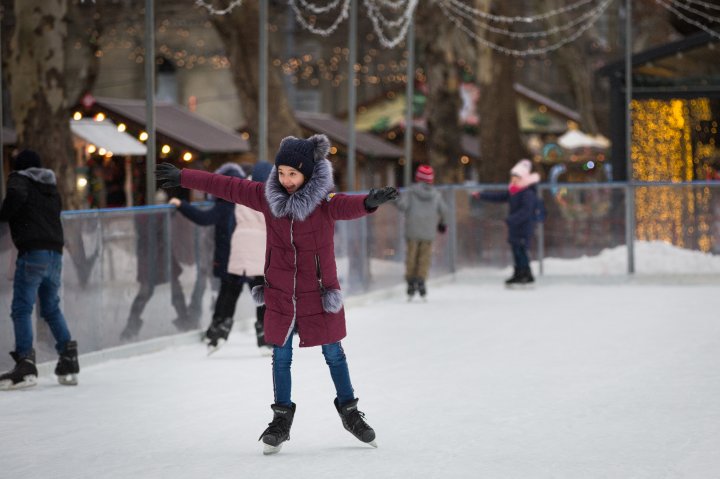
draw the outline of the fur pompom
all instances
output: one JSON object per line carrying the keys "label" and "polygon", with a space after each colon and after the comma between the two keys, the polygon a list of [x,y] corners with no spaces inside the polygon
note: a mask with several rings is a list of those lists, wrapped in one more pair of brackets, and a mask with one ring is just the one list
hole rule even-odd
{"label": "fur pompom", "polygon": [[314,145],[313,153],[315,162],[319,162],[324,159],[326,159],[330,151],[331,144],[327,136],[323,134],[316,134],[308,138]]}
{"label": "fur pompom", "polygon": [[253,299],[257,306],[261,306],[265,303],[264,298],[264,287],[263,285],[259,285],[254,287],[253,287],[251,291],[251,295]]}
{"label": "fur pompom", "polygon": [[342,292],[338,289],[327,289],[322,295],[322,300],[323,310],[327,312],[333,313],[337,313],[342,309],[343,305],[343,301]]}

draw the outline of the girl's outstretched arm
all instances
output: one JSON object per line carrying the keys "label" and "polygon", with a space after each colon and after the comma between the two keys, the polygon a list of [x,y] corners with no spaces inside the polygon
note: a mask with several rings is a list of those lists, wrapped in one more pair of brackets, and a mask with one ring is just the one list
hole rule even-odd
{"label": "girl's outstretched arm", "polygon": [[264,197],[264,184],[262,183],[198,170],[188,169],[183,169],[181,175],[181,186],[187,188],[194,189],[208,193],[231,202],[241,204],[258,211],[262,211],[266,204]]}

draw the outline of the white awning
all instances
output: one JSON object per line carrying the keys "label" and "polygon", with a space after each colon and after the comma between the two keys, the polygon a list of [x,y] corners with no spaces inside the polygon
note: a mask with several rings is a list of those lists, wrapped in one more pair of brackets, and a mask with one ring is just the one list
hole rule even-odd
{"label": "white awning", "polygon": [[121,155],[142,156],[146,155],[146,146],[127,133],[118,131],[117,126],[108,120],[98,121],[91,119],[81,119],[79,120],[70,120],[71,131],[75,135],[99,148],[103,148],[116,155]]}

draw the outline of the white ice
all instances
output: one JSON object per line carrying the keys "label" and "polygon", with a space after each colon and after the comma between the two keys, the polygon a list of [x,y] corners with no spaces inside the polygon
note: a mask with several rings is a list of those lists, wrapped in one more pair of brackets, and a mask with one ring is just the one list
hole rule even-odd
{"label": "white ice", "polygon": [[333,406],[334,389],[319,348],[295,349],[293,396],[298,408],[290,440],[276,456],[263,456],[258,437],[271,418],[271,359],[260,355],[250,331],[235,330],[225,347],[210,357],[200,343],[82,368],[77,387],[61,386],[46,375],[34,389],[0,393],[0,478],[101,478],[285,478],[573,478],[720,478],[720,329],[717,278],[676,285],[670,281],[632,280],[624,276],[578,280],[574,277],[540,279],[535,291],[505,291],[500,275],[472,269],[430,285],[428,303],[407,302],[400,288],[348,302],[348,337],[344,342],[359,406],[377,433],[378,450],[359,442],[343,429]]}

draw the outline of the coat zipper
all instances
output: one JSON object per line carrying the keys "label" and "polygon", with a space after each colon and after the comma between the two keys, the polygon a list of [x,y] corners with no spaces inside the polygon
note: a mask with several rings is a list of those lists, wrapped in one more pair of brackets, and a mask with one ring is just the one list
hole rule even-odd
{"label": "coat zipper", "polygon": [[283,343],[283,346],[287,341],[290,336],[291,337],[293,331],[295,327],[296,319],[296,300],[297,302],[296,293],[297,269],[297,250],[294,241],[293,231],[294,227],[294,219],[291,219],[290,230],[290,239],[291,245],[293,249],[294,255],[294,262],[293,285],[292,297],[293,311],[293,316],[291,324],[287,334]]}

